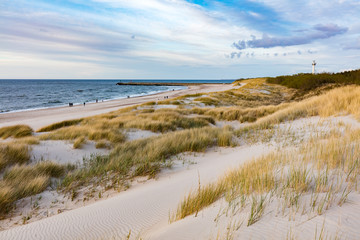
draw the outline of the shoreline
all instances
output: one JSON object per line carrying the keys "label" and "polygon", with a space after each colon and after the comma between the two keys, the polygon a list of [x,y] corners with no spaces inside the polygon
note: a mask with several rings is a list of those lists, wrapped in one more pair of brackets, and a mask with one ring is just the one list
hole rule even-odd
{"label": "shoreline", "polygon": [[[50,109],[57,108],[66,108],[70,106],[68,104],[64,104],[62,105],[50,106],[46,107],[42,107],[25,109],[21,109],[8,111],[0,112],[0,116],[3,114],[8,114],[20,112],[24,112],[33,111]],[[159,91],[153,92],[155,91],[148,93],[150,94],[136,95],[130,95],[130,98],[137,98],[141,97],[150,96],[162,93],[171,92],[174,90],[165,90],[163,91]],[[113,98],[109,99],[102,99],[97,102],[95,101],[97,100],[86,102],[87,105],[95,103],[99,103],[113,101],[126,99],[128,98],[124,96],[124,97]],[[83,103],[79,102],[75,103],[73,103],[74,105],[72,106],[83,106]],[[181,89],[177,90],[174,91],[185,90],[187,89],[185,89]],[[1,120],[1,116],[0,118]],[[1,121],[0,123],[1,125]]]}
{"label": "shoreline", "polygon": [[0,113],[0,127],[22,124],[28,125],[36,131],[38,129],[45,126],[58,122],[92,116],[117,110],[121,108],[132,106],[152,101],[164,100],[167,96],[166,100],[174,98],[183,95],[190,94],[214,92],[221,91],[225,91],[233,88],[233,84],[202,84],[200,85],[192,85],[185,89],[172,91],[168,91],[147,95],[129,98],[116,99],[95,103],[89,103],[85,106],[81,105],[74,105],[73,107],[65,106],[53,107],[42,109],[29,110],[14,112]]}

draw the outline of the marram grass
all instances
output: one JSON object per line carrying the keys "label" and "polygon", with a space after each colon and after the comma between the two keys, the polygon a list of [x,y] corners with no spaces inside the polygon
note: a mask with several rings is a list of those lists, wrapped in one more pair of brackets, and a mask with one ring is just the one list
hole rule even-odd
{"label": "marram grass", "polygon": [[30,159],[29,149],[27,145],[19,144],[12,144],[8,143],[6,144],[0,144],[0,172],[5,168],[8,166],[16,164],[22,164],[27,163]]}
{"label": "marram grass", "polygon": [[[317,214],[321,214],[333,204],[343,204],[346,200],[347,195],[352,189],[356,190],[358,184],[360,171],[360,130],[348,130],[344,135],[340,136],[336,134],[329,136],[324,140],[320,141],[310,141],[304,144],[299,149],[280,152],[276,152],[253,160],[236,169],[230,171],[216,182],[199,187],[199,189],[188,194],[180,204],[172,220],[179,220],[187,216],[198,212],[223,197],[229,202],[233,201],[244,196],[261,196],[275,193],[276,197],[284,199],[284,207],[290,207],[294,205],[299,209],[299,202],[302,195],[306,194],[317,197],[310,204],[308,211],[312,211]],[[255,205],[260,206],[257,202],[251,209],[255,211],[253,214],[261,210],[260,217],[266,205],[261,204],[261,208],[257,209]],[[257,221],[251,218],[257,215],[249,215],[248,226]],[[317,200],[319,194],[325,192],[326,196],[320,201]]]}
{"label": "marram grass", "polygon": [[5,214],[9,212],[12,208],[16,200],[39,193],[43,191],[49,186],[51,177],[55,177],[57,178],[63,176],[65,172],[65,167],[55,163],[47,161],[41,162],[34,165],[15,165],[7,170],[5,172],[1,181],[0,179],[0,214]]}
{"label": "marram grass", "polygon": [[159,136],[127,142],[116,146],[111,152],[109,157],[94,156],[86,165],[87,166],[68,175],[64,181],[64,186],[70,188],[77,185],[81,185],[94,178],[104,176],[109,172],[116,173],[116,177],[125,178],[130,178],[136,176],[154,176],[163,168],[170,157],[183,152],[201,152],[212,146],[231,146],[235,145],[231,129],[226,128],[222,129],[207,127],[171,132]]}
{"label": "marram grass", "polygon": [[26,125],[16,125],[12,126],[0,128],[0,138],[1,138],[5,139],[11,137],[15,138],[19,138],[29,136],[31,136],[33,132],[33,129]]}

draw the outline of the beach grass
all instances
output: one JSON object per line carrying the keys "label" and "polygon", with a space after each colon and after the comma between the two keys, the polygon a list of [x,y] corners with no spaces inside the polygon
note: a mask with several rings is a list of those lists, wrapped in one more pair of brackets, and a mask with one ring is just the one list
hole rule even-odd
{"label": "beach grass", "polygon": [[80,149],[83,145],[84,144],[86,143],[86,138],[82,136],[80,137],[79,137],[76,139],[75,140],[73,146],[74,149]]}
{"label": "beach grass", "polygon": [[21,164],[29,162],[30,158],[30,156],[29,149],[27,145],[19,144],[13,144],[8,143],[4,144],[0,144],[0,172],[8,166],[10,166],[16,164]]}
{"label": "beach grass", "polygon": [[[224,197],[230,203],[244,196],[249,202],[251,209],[248,221],[248,225],[255,223],[261,215],[256,209],[265,207],[264,202],[259,206],[259,200],[266,195],[272,195],[279,199],[283,199],[284,209],[294,206],[299,212],[299,203],[304,196],[313,196],[307,208],[302,210],[320,215],[336,203],[340,205],[352,190],[356,190],[359,181],[360,135],[360,130],[348,130],[343,134],[335,133],[327,136],[320,141],[316,139],[311,139],[298,148],[269,154],[246,163],[237,169],[231,170],[217,181],[201,187],[189,193],[180,204],[173,216],[173,220],[179,220],[189,215],[197,213],[217,200]],[[317,196],[323,196],[322,200]]]}
{"label": "beach grass", "polygon": [[58,178],[64,175],[65,171],[65,167],[55,163],[49,161],[45,161],[32,165],[24,165],[26,164],[19,165],[17,164],[5,171],[2,180],[0,180],[0,215],[8,213],[13,207],[15,202],[20,199],[29,196],[39,193],[43,192],[50,184],[50,178],[54,177]]}
{"label": "beach grass", "polygon": [[69,126],[77,125],[84,119],[77,119],[73,120],[68,120],[52,124],[45,127],[39,129],[37,132],[47,132],[57,130],[57,129]]}
{"label": "beach grass", "polygon": [[99,178],[113,173],[115,178],[127,179],[138,176],[148,176],[153,177],[163,168],[167,166],[167,161],[174,155],[184,152],[201,152],[212,146],[233,146],[235,144],[232,138],[233,136],[230,129],[222,129],[207,127],[191,129],[167,133],[159,136],[127,142],[116,146],[112,151],[109,156],[94,156],[86,163],[85,167],[69,174],[65,179],[63,183],[65,187],[70,188],[84,184],[90,179]]}
{"label": "beach grass", "polygon": [[30,136],[33,134],[33,129],[26,125],[13,125],[15,126],[4,127],[0,128],[0,138],[6,139],[7,138],[11,137],[15,138],[19,138],[23,137]]}

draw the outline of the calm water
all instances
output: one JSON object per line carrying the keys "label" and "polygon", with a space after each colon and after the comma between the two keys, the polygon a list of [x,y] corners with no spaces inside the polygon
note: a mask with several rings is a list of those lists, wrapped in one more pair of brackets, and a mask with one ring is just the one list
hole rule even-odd
{"label": "calm water", "polygon": [[[114,99],[126,98],[128,96],[132,97],[137,96],[147,95],[174,89],[177,90],[187,88],[182,86],[120,86],[116,85],[119,80],[0,80],[0,113],[33,109],[46,108],[60,106],[64,106],[71,102],[75,104],[79,104],[85,102],[95,102],[96,100],[103,101]],[[210,82],[225,83],[231,83],[233,80],[144,80],[132,80],[133,82],[193,82],[197,82],[206,83]],[[121,80],[123,82],[129,82],[130,80]]]}

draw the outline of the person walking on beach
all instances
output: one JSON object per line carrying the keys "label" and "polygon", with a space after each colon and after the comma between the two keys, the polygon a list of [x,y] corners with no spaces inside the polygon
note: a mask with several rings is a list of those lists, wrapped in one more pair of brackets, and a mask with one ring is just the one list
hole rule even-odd
{"label": "person walking on beach", "polygon": [[84,105],[85,108],[85,102],[83,103]]}

